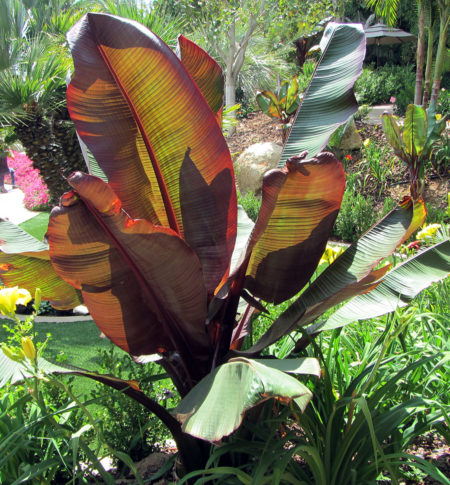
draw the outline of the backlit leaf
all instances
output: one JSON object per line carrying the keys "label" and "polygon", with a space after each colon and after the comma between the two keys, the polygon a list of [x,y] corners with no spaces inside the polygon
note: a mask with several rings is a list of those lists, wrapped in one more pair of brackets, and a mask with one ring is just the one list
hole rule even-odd
{"label": "backlit leaf", "polygon": [[178,48],[177,52],[184,66],[195,82],[202,93],[211,109],[216,115],[221,125],[221,113],[223,104],[224,80],[222,70],[218,63],[201,48],[196,44],[180,34],[178,38]]}
{"label": "backlit leaf", "polygon": [[206,293],[203,285],[199,260],[191,248],[171,229],[154,225],[144,220],[131,219],[121,208],[120,201],[109,186],[96,177],[77,172],[67,179],[77,192],[65,196],[62,206],[52,210],[48,232],[51,259],[56,271],[67,281],[80,290],[93,318],[100,330],[118,346],[134,355],[145,355],[175,350],[185,357],[187,352],[207,357],[208,339],[204,326],[206,315]]}
{"label": "backlit leaf", "polygon": [[245,287],[256,296],[270,302],[279,303],[295,295],[309,281],[323,253],[342,200],[345,183],[343,169],[335,157],[329,153],[323,153],[311,160],[305,160],[301,157],[296,157],[289,160],[285,168],[272,170],[266,174],[263,180],[263,190],[261,210],[251,238],[247,252],[251,254],[246,274]]}
{"label": "backlit leaf", "polygon": [[[153,224],[169,227],[186,240],[199,256],[207,289],[211,294],[227,272],[236,232],[236,197],[231,156],[215,117],[204,97],[179,59],[159,38],[136,22],[103,14],[89,13],[69,32],[68,37],[74,60],[75,72],[67,91],[68,109],[80,136],[94,156],[128,214],[133,218],[144,218]],[[189,191],[189,184],[202,190]]]}

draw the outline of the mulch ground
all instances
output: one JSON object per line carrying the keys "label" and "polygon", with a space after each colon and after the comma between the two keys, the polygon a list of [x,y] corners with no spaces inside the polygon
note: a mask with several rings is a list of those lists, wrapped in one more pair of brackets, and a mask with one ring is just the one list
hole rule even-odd
{"label": "mulch ground", "polygon": [[[373,125],[362,122],[355,122],[362,140],[369,138],[379,146],[386,148],[386,160],[382,160],[382,164],[396,159],[395,163],[391,164],[391,168],[388,175],[387,186],[380,196],[379,188],[375,182],[369,183],[365,190],[365,195],[372,195],[379,205],[382,199],[389,196],[398,201],[405,195],[409,194],[408,173],[407,167],[396,158],[383,132],[381,125]],[[246,118],[242,119],[237,126],[235,133],[227,138],[228,145],[234,162],[244,150],[254,143],[267,142],[282,144],[280,123],[261,112],[253,112]],[[449,174],[436,173],[433,169],[429,169],[425,185],[424,200],[434,206],[444,208],[447,204],[447,193],[449,189]],[[361,171],[359,164],[361,160],[360,152],[356,151],[351,154],[353,159],[346,167],[347,172]]]}

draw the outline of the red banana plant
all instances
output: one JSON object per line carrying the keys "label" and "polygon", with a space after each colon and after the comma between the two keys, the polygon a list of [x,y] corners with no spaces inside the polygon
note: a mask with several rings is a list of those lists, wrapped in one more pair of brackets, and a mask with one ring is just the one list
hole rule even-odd
{"label": "red banana plant", "polygon": [[[76,67],[67,91],[68,108],[78,133],[95,159],[93,171],[101,176],[77,172],[66,179],[72,188],[52,211],[47,234],[52,269],[81,295],[99,329],[113,342],[141,362],[158,359],[173,380],[183,400],[173,416],[132,383],[80,370],[59,370],[86,375],[120,389],[155,412],[172,431],[188,470],[202,465],[197,456],[200,444],[188,434],[213,442],[237,429],[246,410],[269,397],[293,398],[302,409],[312,396],[307,388],[285,372],[319,374],[317,363],[302,358],[283,362],[255,358],[266,347],[299,326],[308,326],[329,308],[353,296],[367,293],[380,283],[389,267],[373,270],[380,260],[393,252],[425,219],[424,203],[409,198],[342,255],[310,285],[250,350],[239,350],[250,320],[246,311],[239,322],[237,313],[240,297],[259,309],[260,300],[279,304],[303,290],[317,268],[341,204],[346,179],[340,163],[331,153],[320,153],[332,132],[358,109],[352,87],[362,68],[366,40],[360,26],[332,24],[326,29],[322,43],[322,56],[298,113],[278,167],[264,175],[261,210],[254,228],[238,221],[233,163],[220,127],[224,80],[219,66],[202,49],[180,36],[177,56],[158,37],[135,22],[103,14],[88,14],[67,35]],[[11,249],[22,236],[3,221],[11,236],[0,242],[0,264],[16,252],[34,260],[40,251],[30,243]],[[0,276],[11,285],[13,265],[0,267]]]}

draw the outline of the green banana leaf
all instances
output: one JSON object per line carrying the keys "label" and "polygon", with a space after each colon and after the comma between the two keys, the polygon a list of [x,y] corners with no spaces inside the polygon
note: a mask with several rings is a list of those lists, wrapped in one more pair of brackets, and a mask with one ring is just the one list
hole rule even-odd
{"label": "green banana leaf", "polygon": [[432,247],[411,258],[388,273],[377,287],[369,293],[357,296],[344,305],[327,320],[311,326],[307,329],[308,333],[312,334],[317,332],[341,327],[357,320],[373,318],[393,311],[397,308],[406,306],[414,297],[431,284],[448,276],[450,269],[450,241],[446,240]]}
{"label": "green banana leaf", "polygon": [[428,127],[426,110],[421,106],[410,104],[407,108],[404,122],[403,135],[403,143],[406,149],[406,152],[411,156],[420,156],[423,150],[427,137]]}
{"label": "green banana leaf", "polygon": [[352,115],[357,111],[358,107],[353,91],[353,85],[362,71],[362,63],[365,56],[365,36],[362,26],[358,24],[343,24],[329,23],[325,30],[320,46],[322,51],[322,55],[314,74],[305,94],[304,99],[298,111],[279,163],[279,167],[283,167],[287,159],[304,151],[308,151],[308,157],[313,157],[325,147],[332,133]]}
{"label": "green banana leaf", "polygon": [[279,398],[283,401],[294,401],[303,412],[313,393],[296,379],[281,370],[287,371],[298,374],[311,373],[317,375],[318,364],[312,364],[310,359],[295,359],[285,362],[267,359],[259,361],[242,358],[235,358],[217,368],[198,383],[183,399],[174,411],[175,417],[181,422],[184,431],[196,437],[213,442],[218,440],[230,434],[240,426],[245,412],[256,405],[272,397]]}

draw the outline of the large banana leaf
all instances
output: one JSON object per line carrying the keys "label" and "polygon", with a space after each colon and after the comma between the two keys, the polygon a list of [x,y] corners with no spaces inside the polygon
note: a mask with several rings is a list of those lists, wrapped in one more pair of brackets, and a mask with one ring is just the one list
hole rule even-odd
{"label": "large banana leaf", "polygon": [[310,359],[292,359],[281,364],[277,361],[266,359],[261,361],[242,358],[235,358],[217,368],[198,383],[183,399],[177,407],[174,413],[175,417],[182,423],[184,431],[192,435],[212,442],[217,441],[230,434],[239,427],[247,410],[261,402],[273,397],[288,401],[293,400],[303,411],[313,395],[311,391],[296,379],[284,372],[320,375],[320,369],[317,363],[312,363]]}
{"label": "large banana leaf", "polygon": [[446,240],[422,252],[395,268],[387,274],[379,285],[371,292],[357,296],[344,305],[327,320],[308,327],[308,333],[312,334],[316,332],[341,327],[357,320],[377,317],[393,311],[397,308],[406,306],[413,298],[432,283],[448,276],[450,269],[450,241]]}
{"label": "large banana leaf", "polygon": [[6,286],[11,287],[16,286],[27,289],[33,296],[38,286],[41,290],[43,300],[49,300],[53,307],[63,310],[70,309],[82,303],[75,289],[61,278],[55,271],[50,262],[48,246],[33,237],[11,222],[0,219],[0,279]]}
{"label": "large banana leaf", "polygon": [[170,228],[181,236],[196,252],[199,257],[207,290],[211,294],[227,272],[236,234],[236,197],[231,156],[215,117],[204,97],[179,59],[159,38],[136,22],[104,14],[89,13],[69,32],[68,37],[74,61],[75,71],[67,91],[68,110],[80,136],[94,156],[121,202],[123,207],[132,218],[143,218],[154,224]]}
{"label": "large banana leaf", "polygon": [[144,220],[133,220],[121,209],[120,202],[110,186],[97,177],[77,172],[67,179],[77,193],[66,194],[62,206],[54,209],[51,214],[48,231],[50,254],[54,268],[69,283],[82,291],[84,300],[99,328],[118,346],[134,355],[142,355],[175,351],[187,358],[194,353],[200,361],[208,356],[209,341],[204,326],[207,302],[199,261],[195,253],[173,230],[152,224]]}
{"label": "large banana leaf", "polygon": [[345,179],[342,166],[331,153],[321,153],[314,159],[306,160],[302,157],[292,157],[283,169],[275,169],[266,174],[263,181],[262,203],[259,215],[247,249],[249,261],[246,273],[245,286],[254,295],[266,301],[279,303],[297,294],[309,280],[317,266],[325,248],[341,203],[345,185]]}
{"label": "large banana leaf", "polygon": [[322,55],[307,90],[303,101],[298,111],[280,160],[279,167],[283,166],[287,159],[304,151],[308,151],[308,156],[313,157],[325,147],[332,133],[352,115],[357,111],[358,107],[353,91],[353,86],[362,70],[362,65],[365,54],[365,36],[362,26],[358,24],[343,24],[329,23],[325,30],[320,44]]}
{"label": "large banana leaf", "polygon": [[372,270],[382,259],[390,255],[398,245],[408,238],[410,234],[422,224],[426,216],[425,206],[422,200],[413,202],[410,198],[406,198],[401,205],[396,208],[351,246],[330,265],[274,323],[255,345],[246,352],[250,354],[261,352],[264,348],[299,326],[306,326],[331,307],[340,303],[353,296],[369,291],[390,267],[387,266],[376,271]]}

